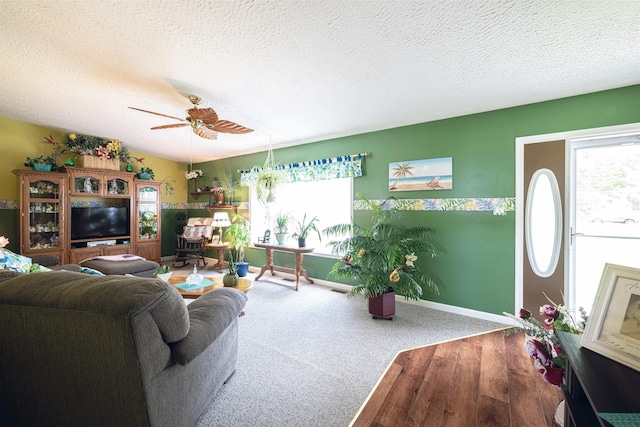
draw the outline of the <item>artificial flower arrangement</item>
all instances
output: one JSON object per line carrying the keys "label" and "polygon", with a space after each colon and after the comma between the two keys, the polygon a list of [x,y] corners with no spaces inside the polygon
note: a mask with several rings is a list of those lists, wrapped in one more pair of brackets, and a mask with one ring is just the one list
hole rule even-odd
{"label": "artificial flower arrangement", "polygon": [[68,152],[75,153],[79,155],[85,155],[97,157],[104,159],[117,159],[126,162],[130,161],[128,151],[119,140],[108,140],[93,136],[82,135],[70,133],[66,137],[64,144]]}
{"label": "artificial flower arrangement", "polygon": [[565,306],[556,304],[547,297],[551,304],[546,304],[540,307],[539,314],[545,318],[543,323],[533,317],[531,312],[523,308],[520,311],[518,316],[505,312],[504,314],[519,323],[519,327],[528,336],[524,343],[525,351],[534,359],[534,368],[541,373],[544,381],[559,387],[563,384],[566,359],[565,353],[556,334],[556,330],[577,334],[583,333],[587,318],[586,313],[583,308],[579,308],[579,320],[574,319]]}
{"label": "artificial flower arrangement", "polygon": [[71,133],[66,135],[65,139],[62,143],[54,140],[53,136],[45,137],[46,141],[54,145],[52,156],[56,157],[64,153],[72,153],[76,155],[84,155],[96,157],[103,159],[116,159],[128,163],[131,159],[127,148],[123,146],[122,142],[118,140],[108,140],[97,137]]}

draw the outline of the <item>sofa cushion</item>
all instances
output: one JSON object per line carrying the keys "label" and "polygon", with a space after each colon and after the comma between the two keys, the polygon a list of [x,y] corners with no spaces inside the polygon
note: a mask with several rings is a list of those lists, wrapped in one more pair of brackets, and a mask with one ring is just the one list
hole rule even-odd
{"label": "sofa cushion", "polygon": [[183,237],[188,240],[194,240],[199,239],[203,237],[208,239],[212,239],[211,238],[213,231],[213,227],[211,226],[199,225],[201,226],[184,226]]}
{"label": "sofa cushion", "polygon": [[178,364],[185,365],[194,359],[211,345],[239,315],[246,304],[247,298],[246,294],[232,288],[216,288],[204,294],[187,306],[190,320],[189,332],[185,338],[178,342],[171,344],[173,358]]}

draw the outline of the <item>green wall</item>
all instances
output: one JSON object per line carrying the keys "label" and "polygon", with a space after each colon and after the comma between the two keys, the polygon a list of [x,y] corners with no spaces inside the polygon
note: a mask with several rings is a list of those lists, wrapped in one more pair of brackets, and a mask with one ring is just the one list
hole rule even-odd
{"label": "green wall", "polygon": [[[372,153],[364,161],[364,176],[355,179],[355,190],[373,199],[383,199],[392,194],[398,198],[515,197],[515,137],[640,122],[640,85],[628,87],[557,100],[324,141],[287,148],[274,150],[276,162],[287,163],[364,152]],[[440,296],[425,295],[425,299],[496,314],[513,310],[515,274],[515,219],[513,211],[504,216],[495,216],[490,212],[405,211],[400,219],[408,224],[424,224],[437,229],[439,242],[445,251],[441,257],[429,260],[419,259],[419,265],[433,272],[445,284]],[[17,243],[17,180],[10,170],[22,167],[25,156],[48,154],[49,147],[40,143],[45,135],[55,132],[45,128],[0,117],[0,145],[5,161],[0,197],[0,233]],[[389,162],[453,156],[454,188],[448,191],[388,192],[387,186]],[[172,255],[175,242],[175,212],[187,209],[186,201],[195,202],[187,193],[187,183],[183,176],[187,165],[146,155],[150,167],[157,171],[156,179],[176,181],[176,193],[171,195],[163,193],[162,223],[163,227],[162,256]],[[207,178],[232,173],[237,176],[236,170],[264,164],[265,152],[193,165],[205,172]],[[317,256],[305,256],[305,267],[312,277],[326,279],[333,260]],[[264,250],[247,250],[247,258],[256,267],[264,264]],[[288,254],[276,254],[276,262],[293,267],[293,258]],[[355,212],[355,222],[365,223],[371,216],[366,212]],[[190,209],[189,216],[208,215],[204,209]],[[240,200],[246,200],[247,191],[241,191]]]}
{"label": "green wall", "polygon": [[[372,154],[364,160],[364,176],[355,179],[355,190],[372,199],[383,199],[390,195],[400,198],[440,198],[515,197],[515,137],[640,122],[640,85],[568,98],[369,133],[274,150],[276,162],[286,163],[365,152]],[[401,220],[409,225],[422,224],[437,229],[439,242],[446,252],[437,259],[419,260],[420,266],[429,269],[445,284],[440,296],[425,295],[426,299],[457,306],[497,314],[513,310],[515,295],[515,213],[510,211],[506,216],[495,216],[489,212],[443,211],[407,211],[402,213]],[[387,183],[389,162],[453,156],[454,188],[446,191],[389,192]],[[265,163],[266,153],[259,153],[195,165],[209,176],[219,176]],[[305,267],[312,277],[325,279],[333,261],[323,257],[305,256]],[[247,251],[247,258],[255,266],[264,264],[264,251],[255,249]],[[355,220],[360,224],[371,216],[366,212],[355,212]],[[281,261],[293,267],[293,259],[283,254]]]}

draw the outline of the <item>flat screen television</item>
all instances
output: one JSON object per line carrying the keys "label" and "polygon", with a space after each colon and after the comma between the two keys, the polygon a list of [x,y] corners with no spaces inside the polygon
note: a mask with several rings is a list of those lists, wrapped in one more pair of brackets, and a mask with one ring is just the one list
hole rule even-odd
{"label": "flat screen television", "polygon": [[96,238],[128,236],[130,233],[130,216],[128,207],[72,207],[71,212],[71,240],[91,239]]}

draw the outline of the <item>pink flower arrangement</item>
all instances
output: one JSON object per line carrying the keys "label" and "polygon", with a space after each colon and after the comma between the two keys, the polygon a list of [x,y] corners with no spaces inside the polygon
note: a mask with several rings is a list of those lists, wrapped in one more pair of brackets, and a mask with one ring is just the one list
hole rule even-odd
{"label": "pink flower arrangement", "polygon": [[559,387],[563,382],[566,357],[555,332],[557,330],[578,334],[583,332],[586,321],[586,313],[583,308],[579,308],[580,320],[576,321],[564,306],[555,303],[549,299],[551,304],[546,304],[540,307],[539,313],[545,320],[542,322],[533,317],[530,311],[521,308],[517,317],[509,313],[502,313],[521,324],[519,326],[528,336],[524,344],[525,351],[532,357],[535,369],[542,374],[544,381]]}

